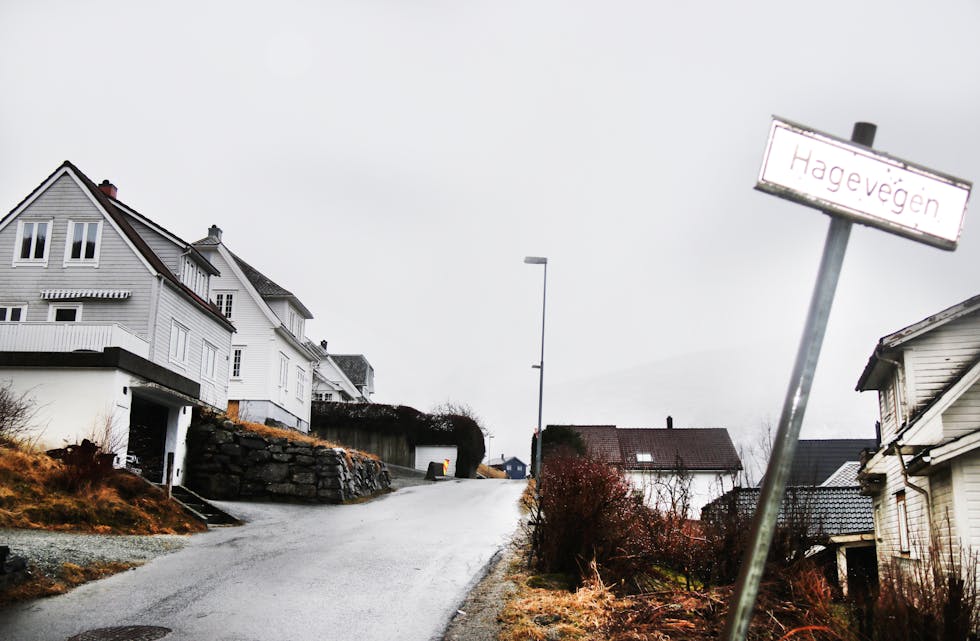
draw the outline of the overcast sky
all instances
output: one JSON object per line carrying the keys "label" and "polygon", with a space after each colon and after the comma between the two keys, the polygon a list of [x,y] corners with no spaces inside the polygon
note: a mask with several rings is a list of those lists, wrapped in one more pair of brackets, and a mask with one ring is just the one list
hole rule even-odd
{"label": "overcast sky", "polygon": [[[679,427],[728,427],[739,440],[779,414],[826,232],[826,215],[753,190],[773,113],[846,139],[856,119],[878,123],[876,148],[967,180],[980,178],[980,4],[974,1],[914,2],[728,3],[352,0],[345,2],[210,3],[54,2],[0,2],[0,207],[7,212],[66,158],[95,180],[111,179],[124,202],[191,242],[217,223],[229,247],[299,297],[316,314],[306,333],[338,353],[364,353],[376,369],[377,400],[428,409],[446,399],[471,405],[495,435],[490,449],[526,458],[536,417],[542,269],[522,262],[526,254],[549,257],[544,422],[612,423],[625,427],[662,426],[668,413]],[[979,292],[980,222],[968,212],[960,247],[954,254],[860,226],[853,231],[804,429],[804,437],[873,437],[876,400],[852,389],[878,338]]]}

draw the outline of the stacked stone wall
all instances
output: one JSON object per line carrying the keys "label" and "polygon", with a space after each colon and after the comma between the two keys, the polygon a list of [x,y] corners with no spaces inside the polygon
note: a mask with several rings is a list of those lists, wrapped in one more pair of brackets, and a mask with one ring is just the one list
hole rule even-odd
{"label": "stacked stone wall", "polygon": [[223,500],[265,500],[299,502],[338,503],[375,494],[390,488],[390,475],[384,463],[356,452],[277,437],[268,437],[245,429],[231,421],[204,421],[192,423],[189,429],[186,481],[191,489],[208,498]]}

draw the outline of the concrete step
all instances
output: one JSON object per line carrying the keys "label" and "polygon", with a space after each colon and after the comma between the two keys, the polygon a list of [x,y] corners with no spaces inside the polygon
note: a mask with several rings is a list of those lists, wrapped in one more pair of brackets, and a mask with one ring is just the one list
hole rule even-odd
{"label": "concrete step", "polygon": [[182,486],[176,485],[172,487],[172,498],[181,504],[186,509],[200,518],[210,527],[241,525],[240,521],[192,491]]}

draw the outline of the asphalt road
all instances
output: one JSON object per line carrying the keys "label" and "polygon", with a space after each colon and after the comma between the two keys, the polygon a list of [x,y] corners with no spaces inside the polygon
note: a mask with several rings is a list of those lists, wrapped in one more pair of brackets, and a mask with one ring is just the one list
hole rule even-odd
{"label": "asphalt road", "polygon": [[156,559],[138,569],[81,586],[68,594],[0,610],[0,639],[7,641],[61,641],[91,629],[122,626],[162,626],[173,630],[164,641],[424,641],[437,638],[489,560],[509,539],[519,520],[517,501],[524,482],[484,480],[454,481],[405,488],[369,503],[343,506],[307,506],[227,503],[229,510],[249,521],[245,526],[215,530],[193,537],[181,551]]}

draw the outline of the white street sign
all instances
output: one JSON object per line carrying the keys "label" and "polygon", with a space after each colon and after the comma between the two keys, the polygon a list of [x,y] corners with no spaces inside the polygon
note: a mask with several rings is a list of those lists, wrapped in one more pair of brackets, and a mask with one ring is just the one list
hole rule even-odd
{"label": "white street sign", "polygon": [[765,154],[756,188],[763,191],[871,226],[948,250],[955,250],[958,241],[972,184],[850,142],[774,117]]}

